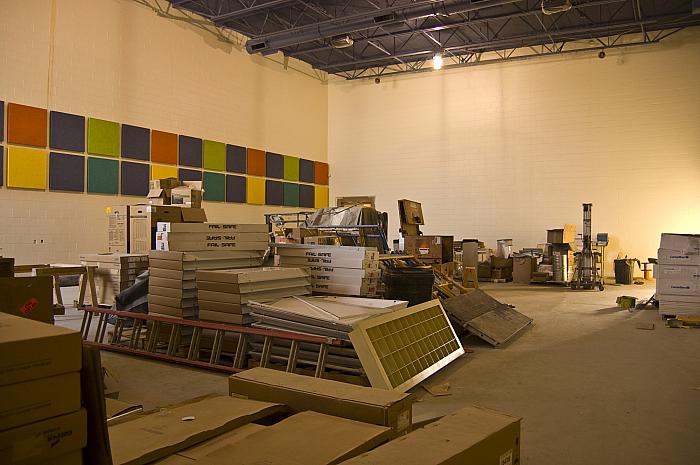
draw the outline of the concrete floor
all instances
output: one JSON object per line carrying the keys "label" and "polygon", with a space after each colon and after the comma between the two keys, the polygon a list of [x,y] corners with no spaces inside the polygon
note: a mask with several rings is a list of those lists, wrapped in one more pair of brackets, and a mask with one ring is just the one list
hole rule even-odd
{"label": "concrete floor", "polygon": [[[655,310],[629,312],[615,307],[616,296],[625,295],[648,298],[653,292],[653,286],[608,286],[604,292],[574,292],[564,288],[493,284],[483,286],[491,295],[535,319],[534,325],[505,347],[494,349],[471,337],[463,342],[475,352],[459,359],[426,381],[427,385],[450,383],[449,396],[433,397],[420,387],[415,388],[414,418],[424,418],[453,411],[466,404],[476,404],[522,417],[522,463],[542,465],[613,464],[653,464],[696,465],[700,460],[700,331],[666,328]],[[105,352],[102,363],[119,379],[120,400],[142,403],[146,409],[162,406],[205,394],[227,392],[226,376]],[[635,329],[639,322],[654,322],[656,327],[654,331]],[[60,323],[74,327],[79,321],[69,319]]]}

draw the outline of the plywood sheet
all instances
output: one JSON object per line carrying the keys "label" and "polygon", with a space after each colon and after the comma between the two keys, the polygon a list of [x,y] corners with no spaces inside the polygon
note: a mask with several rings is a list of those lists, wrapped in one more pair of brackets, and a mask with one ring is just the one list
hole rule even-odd
{"label": "plywood sheet", "polygon": [[195,167],[202,168],[202,162],[203,146],[202,139],[181,135],[179,137],[179,164],[183,166]]}
{"label": "plywood sheet", "polygon": [[314,208],[315,206],[315,187],[311,185],[299,184],[299,207]]}
{"label": "plywood sheet", "polygon": [[94,157],[88,157],[87,168],[87,191],[91,193],[114,194],[118,194],[119,184],[119,161]]}
{"label": "plywood sheet", "polygon": [[46,189],[47,185],[47,155],[46,150],[20,147],[8,147],[7,174],[7,187],[34,189]]}
{"label": "plywood sheet", "polygon": [[34,146],[39,147],[46,147],[47,143],[47,110],[45,109],[13,103],[9,103],[7,111],[7,139],[9,143]]}
{"label": "plywood sheet", "polygon": [[82,155],[74,155],[52,152],[49,154],[49,190],[56,191],[84,192],[85,188],[85,157]]}
{"label": "plywood sheet", "polygon": [[178,172],[178,179],[181,181],[202,181],[202,171],[190,169],[180,168]]}
{"label": "plywood sheet", "polygon": [[178,168],[175,166],[169,166],[153,164],[151,166],[151,179],[162,179],[170,177],[177,178],[179,173],[178,172]]}
{"label": "plywood sheet", "polygon": [[299,164],[299,181],[309,183],[314,183],[315,180],[314,163],[313,161],[304,159],[300,159]]}
{"label": "plywood sheet", "polygon": [[121,163],[121,195],[130,195],[143,197],[147,195],[149,188],[149,176],[150,168],[148,164],[123,161]]}
{"label": "plywood sheet", "polygon": [[327,208],[329,205],[329,191],[328,187],[324,186],[315,186],[315,196],[314,204],[315,208]]}
{"label": "plywood sheet", "polygon": [[268,152],[266,154],[266,176],[270,178],[275,178],[280,179],[284,178],[284,157],[279,154]]}
{"label": "plywood sheet", "polygon": [[226,147],[224,143],[208,140],[204,140],[204,168],[208,170],[219,171],[224,171],[226,168]]}
{"label": "plywood sheet", "polygon": [[178,138],[176,134],[155,130],[151,130],[151,161],[153,162],[167,164],[177,164],[178,154]]}
{"label": "plywood sheet", "polygon": [[299,181],[300,160],[296,157],[284,156],[284,179],[290,181]]}
{"label": "plywood sheet", "polygon": [[122,139],[121,144],[121,156],[124,158],[146,161],[150,160],[150,130],[146,128],[123,124],[121,128]]}
{"label": "plywood sheet", "polygon": [[267,180],[266,182],[265,195],[265,205],[283,205],[284,201],[284,196],[283,183],[278,181]]}
{"label": "plywood sheet", "polygon": [[251,175],[258,176],[266,176],[266,161],[265,152],[261,150],[251,148],[247,148],[247,173]]}
{"label": "plywood sheet", "polygon": [[246,177],[244,176],[226,175],[226,202],[242,203],[246,203]]}
{"label": "plywood sheet", "polygon": [[314,183],[322,185],[328,185],[329,181],[329,167],[327,163],[315,161],[314,164]]}
{"label": "plywood sheet", "polygon": [[220,173],[203,172],[203,187],[204,191],[203,195],[203,199],[209,201],[225,201],[225,175]]}
{"label": "plywood sheet", "polygon": [[85,119],[83,116],[53,111],[50,112],[49,135],[49,144],[52,149],[56,149],[77,152],[85,152]]}
{"label": "plywood sheet", "polygon": [[120,127],[119,123],[95,118],[88,118],[88,124],[87,141],[88,153],[113,157],[118,157],[120,153]]}
{"label": "plywood sheet", "polygon": [[265,180],[261,178],[249,177],[247,179],[247,203],[251,204],[264,205],[265,203]]}
{"label": "plywood sheet", "polygon": [[231,172],[245,174],[246,172],[246,148],[234,145],[227,145],[226,150],[226,171]]}
{"label": "plywood sheet", "polygon": [[283,195],[284,193],[283,204],[286,206],[299,206],[299,185],[294,183],[290,183],[284,182]]}

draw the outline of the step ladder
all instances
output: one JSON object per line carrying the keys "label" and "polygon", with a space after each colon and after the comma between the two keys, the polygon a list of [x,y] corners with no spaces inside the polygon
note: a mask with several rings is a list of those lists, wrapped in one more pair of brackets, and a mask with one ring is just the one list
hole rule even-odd
{"label": "step ladder", "polygon": [[[317,347],[315,361],[306,361],[315,367],[315,377],[324,377],[329,346],[341,346],[344,342],[335,338],[297,333],[286,331],[176,318],[89,307],[82,307],[84,313],[80,331],[84,341],[106,350],[228,373],[236,373],[247,369],[252,343],[263,343],[258,366],[269,367],[274,341],[289,343],[289,351],[286,357],[286,372],[295,372],[299,363],[300,344],[304,343],[306,354],[310,347]],[[237,341],[231,362],[221,356],[225,339]],[[213,335],[213,341],[209,348],[202,347],[203,337]],[[113,328],[108,332],[109,320],[114,320]]]}

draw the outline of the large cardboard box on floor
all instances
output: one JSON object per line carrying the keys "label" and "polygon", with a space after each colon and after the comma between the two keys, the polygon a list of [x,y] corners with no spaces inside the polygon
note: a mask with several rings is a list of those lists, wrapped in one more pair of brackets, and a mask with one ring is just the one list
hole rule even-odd
{"label": "large cardboard box on floor", "polygon": [[349,465],[456,465],[460,464],[489,465],[516,465],[520,463],[520,418],[476,406],[469,406],[414,431],[407,435],[389,442],[371,451],[343,463]]}
{"label": "large cardboard box on floor", "polygon": [[659,248],[664,249],[671,250],[688,254],[700,254],[700,235],[696,234],[686,234],[662,233]]}
{"label": "large cardboard box on floor", "polygon": [[533,273],[536,271],[537,261],[535,257],[525,256],[523,257],[513,257],[513,268],[512,275],[514,283],[529,284],[532,279]]}
{"label": "large cardboard box on floor", "polygon": [[411,424],[412,400],[410,394],[354,385],[346,383],[273,370],[264,368],[253,368],[229,377],[229,391],[231,395],[262,401],[284,403],[293,411],[311,410],[322,413],[392,428],[393,434],[398,435],[407,432]]}
{"label": "large cardboard box on floor", "polygon": [[445,263],[454,261],[453,236],[424,236],[405,236],[404,241],[405,254],[413,255],[420,259],[435,259]]}
{"label": "large cardboard box on floor", "polygon": [[50,276],[36,276],[34,277],[16,277],[0,278],[0,312],[11,314],[46,323],[52,323],[54,314],[53,309],[53,278]]}
{"label": "large cardboard box on floor", "polygon": [[129,252],[129,228],[130,206],[126,205],[115,206],[107,207],[106,211],[108,220],[108,252],[120,252],[125,253]]}

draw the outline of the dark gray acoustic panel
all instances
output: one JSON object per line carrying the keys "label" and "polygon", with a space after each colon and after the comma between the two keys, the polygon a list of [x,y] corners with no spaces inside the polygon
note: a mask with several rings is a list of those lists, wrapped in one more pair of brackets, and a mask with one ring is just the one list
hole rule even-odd
{"label": "dark gray acoustic panel", "polygon": [[304,207],[315,208],[315,193],[314,186],[310,185],[300,184],[299,187],[299,206]]}
{"label": "dark gray acoustic panel", "polygon": [[149,164],[121,161],[121,195],[144,196],[148,195],[149,185]]}
{"label": "dark gray acoustic panel", "polygon": [[203,144],[202,139],[181,135],[179,137],[179,165],[200,168],[202,167],[203,149]]}
{"label": "dark gray acoustic panel", "polygon": [[266,180],[266,205],[283,205],[284,195],[283,183],[278,181]]}
{"label": "dark gray acoustic panel", "polygon": [[181,181],[202,181],[202,171],[180,168],[178,174],[178,179]]}
{"label": "dark gray acoustic panel", "polygon": [[52,152],[51,151],[49,161],[49,190],[56,191],[83,192],[85,184],[85,157],[81,155],[74,155]]}
{"label": "dark gray acoustic panel", "polygon": [[247,148],[234,145],[227,145],[226,152],[226,170],[230,172],[246,174],[246,163],[247,155],[246,157]]}
{"label": "dark gray acoustic panel", "polygon": [[4,101],[0,101],[0,141],[4,141],[4,112],[5,110],[4,105]]}
{"label": "dark gray acoustic panel", "polygon": [[121,156],[124,158],[147,161],[150,161],[150,130],[146,128],[122,124],[121,129],[122,138],[121,145]]}
{"label": "dark gray acoustic panel", "polygon": [[54,111],[51,110],[49,120],[49,148],[77,152],[85,152],[85,118],[82,116]]}
{"label": "dark gray acoustic panel", "polygon": [[266,176],[271,178],[284,179],[284,157],[279,154],[268,152],[266,154]]}
{"label": "dark gray acoustic panel", "polygon": [[309,160],[304,159],[300,159],[300,167],[299,180],[302,182],[314,183],[315,177],[314,162]]}
{"label": "dark gray acoustic panel", "polygon": [[226,202],[242,203],[246,203],[246,177],[244,176],[226,175]]}

